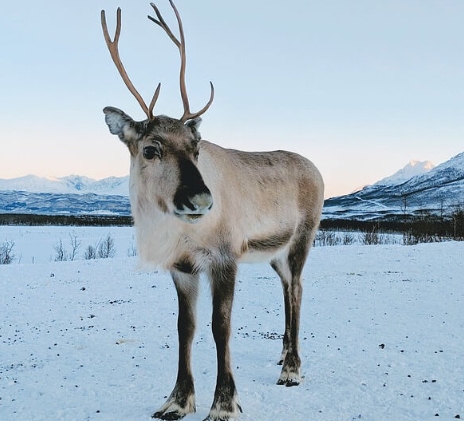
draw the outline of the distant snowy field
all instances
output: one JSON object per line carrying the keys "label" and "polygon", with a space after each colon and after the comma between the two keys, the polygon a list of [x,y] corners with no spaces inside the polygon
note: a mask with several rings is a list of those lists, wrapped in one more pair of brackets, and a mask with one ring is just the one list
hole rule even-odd
{"label": "distant snowy field", "polygon": [[[282,293],[278,278],[268,265],[243,265],[239,271],[233,317],[232,353],[237,385],[243,409],[242,420],[275,421],[428,420],[464,418],[464,243],[448,242],[414,246],[401,245],[317,247],[312,250],[304,273],[305,287],[301,328],[301,353],[305,378],[299,387],[287,388],[276,385],[280,370],[276,363],[281,351],[280,335],[284,322]],[[162,404],[174,385],[177,366],[176,295],[168,274],[139,271],[136,258],[129,256],[135,242],[132,228],[16,227],[1,226],[0,241],[13,240],[16,263],[0,266],[0,420],[130,421],[145,420]],[[212,401],[216,374],[215,349],[210,327],[210,294],[205,280],[198,305],[198,327],[193,350],[197,413],[184,418],[192,421],[205,419]],[[115,240],[116,258],[88,261],[82,259],[84,248],[109,234]],[[61,239],[64,247],[68,248],[70,232],[82,241],[78,261],[54,262],[54,247]]]}

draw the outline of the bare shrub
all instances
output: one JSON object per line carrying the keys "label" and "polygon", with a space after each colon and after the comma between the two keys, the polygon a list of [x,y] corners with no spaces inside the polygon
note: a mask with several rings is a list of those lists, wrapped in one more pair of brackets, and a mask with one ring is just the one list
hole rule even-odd
{"label": "bare shrub", "polygon": [[0,264],[12,264],[15,259],[15,257],[12,252],[15,243],[11,240],[5,240],[0,246]]}
{"label": "bare shrub", "polygon": [[97,259],[97,254],[95,246],[89,245],[85,251],[84,255],[84,259],[87,260]]}
{"label": "bare shrub", "polygon": [[453,211],[451,215],[452,231],[452,238],[455,240],[460,240],[460,241],[464,240],[464,211],[462,207],[461,206],[457,206]]}
{"label": "bare shrub", "polygon": [[136,247],[133,244],[128,248],[127,253],[128,257],[134,257],[138,255],[138,252]]}
{"label": "bare shrub", "polygon": [[419,212],[419,216],[410,223],[403,233],[403,245],[413,245],[421,243],[425,243],[440,242],[447,238],[447,233],[444,224],[444,219],[425,210]]}
{"label": "bare shrub", "polygon": [[341,240],[343,245],[351,245],[356,243],[356,241],[355,236],[351,233],[344,233]]}
{"label": "bare shrub", "polygon": [[68,259],[68,254],[63,245],[63,243],[61,239],[60,239],[58,244],[54,246],[54,249],[56,253],[55,258],[54,260],[57,262],[63,261],[67,261]]}
{"label": "bare shrub", "polygon": [[110,234],[108,234],[106,238],[104,240],[100,240],[97,250],[97,254],[98,258],[112,258],[115,256],[116,250],[114,245],[114,241]]}
{"label": "bare shrub", "polygon": [[115,256],[116,252],[114,241],[109,233],[105,239],[100,239],[95,246],[89,245],[86,249],[84,255],[84,259],[87,260],[97,259],[112,258]]}
{"label": "bare shrub", "polygon": [[54,261],[65,261],[69,260],[72,261],[76,260],[78,251],[80,247],[82,242],[78,238],[76,234],[70,232],[69,236],[70,248],[70,253],[63,244],[63,241],[60,239],[58,244],[54,246],[55,253],[56,253]]}
{"label": "bare shrub", "polygon": [[73,233],[69,234],[71,250],[69,254],[69,260],[73,261],[76,260],[78,251],[81,245],[82,241],[78,239],[77,235]]}
{"label": "bare shrub", "polygon": [[314,243],[315,246],[328,246],[347,245],[351,245],[356,243],[356,239],[353,233],[347,232],[339,232],[331,230],[319,230],[316,236]]}
{"label": "bare shrub", "polygon": [[443,241],[443,237],[439,235],[420,231],[416,229],[411,229],[403,233],[403,245],[415,245],[421,243],[426,243],[439,242]]}
{"label": "bare shrub", "polygon": [[377,245],[386,244],[387,242],[386,235],[381,233],[379,225],[378,224],[373,226],[371,230],[368,230],[360,235],[360,240],[363,245]]}
{"label": "bare shrub", "polygon": [[320,230],[319,230],[316,236],[315,241],[315,245],[318,246],[335,246],[340,244],[340,240],[334,231]]}

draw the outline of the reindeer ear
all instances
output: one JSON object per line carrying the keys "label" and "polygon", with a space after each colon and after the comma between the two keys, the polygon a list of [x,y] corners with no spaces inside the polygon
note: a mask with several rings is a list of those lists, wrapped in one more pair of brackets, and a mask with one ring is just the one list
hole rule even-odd
{"label": "reindeer ear", "polygon": [[191,131],[194,136],[195,140],[197,141],[201,140],[201,135],[198,129],[202,121],[203,120],[199,117],[197,117],[187,121],[185,124]]}
{"label": "reindeer ear", "polygon": [[139,139],[144,129],[144,124],[140,122],[135,121],[129,116],[119,109],[112,107],[106,107],[102,110],[105,114],[105,120],[111,133],[117,135],[128,147],[133,142]]}

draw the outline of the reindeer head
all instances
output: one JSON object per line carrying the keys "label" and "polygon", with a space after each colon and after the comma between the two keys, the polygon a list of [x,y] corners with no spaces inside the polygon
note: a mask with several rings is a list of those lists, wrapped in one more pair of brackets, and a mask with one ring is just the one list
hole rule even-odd
{"label": "reindeer head", "polygon": [[111,133],[117,135],[127,146],[131,155],[131,175],[137,178],[136,182],[143,195],[151,197],[150,203],[154,203],[162,212],[172,214],[187,222],[195,222],[212,208],[212,196],[197,167],[200,136],[198,129],[202,118],[195,118],[183,123],[179,120],[163,116],[158,116],[152,120],[137,122],[122,111],[116,108],[104,107],[105,118]]}
{"label": "reindeer head", "polygon": [[159,84],[148,107],[130,80],[119,57],[118,44],[121,27],[121,10],[117,8],[117,22],[113,42],[109,35],[104,11],[101,12],[101,20],[104,36],[112,58],[125,84],[137,100],[147,116],[146,120],[137,122],[119,109],[111,107],[104,107],[105,119],[111,133],[117,135],[128,146],[131,156],[131,178],[136,176],[137,180],[132,180],[145,195],[151,198],[156,205],[162,212],[172,214],[187,222],[195,222],[212,208],[212,196],[197,167],[199,148],[200,134],[198,130],[201,120],[200,116],[208,109],[214,99],[214,88],[211,82],[211,94],[208,102],[199,112],[191,113],[185,83],[186,56],[185,51],[185,41],[181,18],[173,2],[169,0],[176,16],[179,28],[180,40],[176,38],[162,17],[157,7],[151,3],[158,19],[148,16],[150,20],[160,26],[168,35],[178,48],[181,56],[180,85],[181,95],[184,107],[184,112],[180,120],[164,116],[153,116],[153,109],[158,97],[161,85]]}

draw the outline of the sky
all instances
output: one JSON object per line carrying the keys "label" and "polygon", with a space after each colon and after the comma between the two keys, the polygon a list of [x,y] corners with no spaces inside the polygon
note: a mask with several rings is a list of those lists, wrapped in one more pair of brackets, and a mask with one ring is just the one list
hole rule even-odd
{"label": "sky", "polygon": [[[272,0],[236,0],[232,2],[177,0],[176,4],[183,18],[187,52],[187,86],[192,111],[202,108],[209,98],[209,81],[213,82],[216,94],[213,104],[203,116],[202,137],[224,147],[247,150],[293,150],[312,160],[319,168],[325,180],[327,197],[342,195],[391,175],[412,160],[443,162],[464,150],[464,0],[293,0],[285,3]],[[117,6],[122,8],[122,30],[119,46],[122,60],[134,84],[148,103],[159,81],[163,86],[154,113],[180,118],[182,107],[178,84],[179,59],[177,49],[162,30],[146,18],[154,13],[147,0],[82,0],[78,2],[24,0],[4,3],[0,17],[0,118],[1,129],[0,178],[11,178],[31,174],[57,177],[75,174],[96,178],[128,175],[130,154],[116,136],[109,134],[101,109],[108,105],[120,108],[137,120],[143,120],[145,115],[122,81],[109,55],[100,27],[100,10],[105,8],[110,32],[114,31]],[[164,16],[173,29],[176,25],[168,0],[156,0]]]}

